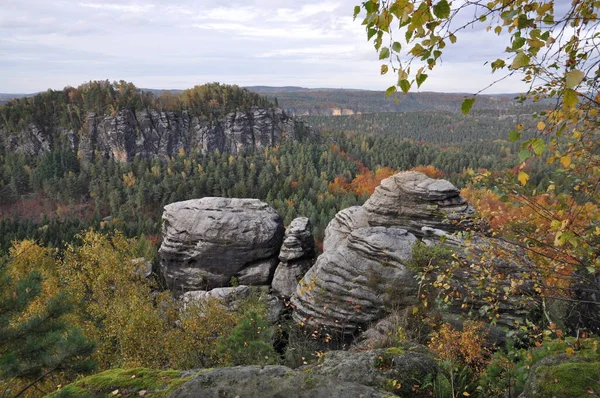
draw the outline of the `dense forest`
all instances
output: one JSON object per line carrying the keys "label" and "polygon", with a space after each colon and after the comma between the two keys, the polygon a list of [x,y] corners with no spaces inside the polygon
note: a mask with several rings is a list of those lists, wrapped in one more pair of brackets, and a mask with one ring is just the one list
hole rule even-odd
{"label": "dense forest", "polygon": [[236,86],[226,86],[215,83],[198,86],[173,95],[167,91],[162,92],[160,96],[156,96],[150,91],[145,91],[128,82],[93,81],[76,87],[66,87],[62,90],[49,90],[33,96],[13,99],[0,107],[0,119],[2,128],[12,131],[22,129],[30,123],[35,123],[40,126],[56,125],[77,131],[82,127],[85,114],[91,112],[98,114],[114,114],[119,110],[139,111],[153,109],[164,111],[187,111],[203,119],[217,118],[237,109],[246,109],[253,106],[262,107],[273,106],[272,102],[257,94]]}
{"label": "dense forest", "polygon": [[[35,238],[53,246],[61,246],[61,242],[70,241],[73,234],[90,226],[121,229],[129,236],[149,235],[156,236],[160,231],[160,216],[165,205],[177,201],[207,196],[250,197],[262,199],[273,206],[284,218],[286,225],[296,216],[310,217],[316,239],[321,240],[327,224],[340,209],[363,202],[382,179],[398,171],[431,165],[459,186],[464,186],[473,170],[486,169],[499,173],[518,164],[517,146],[501,140],[491,141],[478,140],[446,147],[423,143],[384,133],[363,134],[336,132],[323,132],[311,142],[286,143],[260,152],[235,155],[217,152],[177,157],[169,160],[137,158],[129,164],[98,158],[93,163],[81,162],[73,151],[57,150],[35,158],[16,153],[2,154],[0,172],[1,249],[6,250],[14,239]],[[535,186],[548,186],[550,166],[537,162],[530,165]]]}
{"label": "dense forest", "polygon": [[[526,138],[531,119],[495,109],[480,109],[469,115],[434,110],[397,113],[377,113],[348,116],[306,116],[318,133],[300,141],[288,141],[256,151],[246,150],[234,155],[223,151],[180,153],[169,158],[137,156],[126,162],[101,156],[85,159],[58,139],[49,150],[38,156],[0,149],[0,266],[0,279],[16,291],[32,292],[22,304],[12,303],[9,296],[0,298],[10,308],[25,305],[53,315],[41,321],[47,332],[67,336],[72,351],[59,362],[64,368],[57,378],[39,383],[33,397],[77,378],[77,374],[119,367],[145,366],[154,369],[284,363],[292,368],[318,359],[322,350],[345,344],[326,336],[323,342],[286,320],[275,327],[267,321],[268,308],[261,297],[251,297],[239,311],[231,313],[213,303],[181,312],[180,303],[164,290],[160,278],[140,279],[135,259],[155,259],[161,239],[161,216],[164,206],[176,201],[213,196],[261,199],[275,208],[287,226],[297,216],[309,217],[317,246],[321,251],[325,228],[339,210],[364,203],[383,179],[403,170],[415,170],[454,182],[498,231],[517,225],[521,228],[533,214],[507,204],[497,183],[517,185],[522,172],[528,172],[528,184],[519,191],[545,205],[555,199],[544,192],[563,195],[577,184],[543,156],[523,162],[520,153],[522,146],[508,139],[507,131],[516,127]],[[82,112],[113,113],[121,109],[140,110],[148,107],[179,112],[191,112],[211,120],[232,111],[257,106],[273,106],[275,102],[235,86],[211,84],[174,94],[162,93],[158,96],[127,83],[92,82],[85,85],[14,100],[0,108],[4,128],[11,132],[29,123],[62,125],[76,130],[82,127]],[[482,325],[468,325],[463,335],[443,326],[428,345],[442,354],[453,341],[461,341],[466,352],[485,343],[479,341]],[[524,348],[512,352],[521,367],[533,364]],[[483,378],[486,392],[506,388]],[[476,359],[495,365],[487,352]],[[12,388],[28,388],[22,377]],[[285,341],[285,347],[275,351],[273,342]],[[418,319],[423,308],[413,307]]]}

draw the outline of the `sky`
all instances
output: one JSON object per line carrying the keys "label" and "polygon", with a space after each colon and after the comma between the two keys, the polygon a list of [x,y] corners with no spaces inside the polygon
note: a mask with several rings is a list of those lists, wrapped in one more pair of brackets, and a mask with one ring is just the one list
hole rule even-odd
{"label": "sky", "polygon": [[[126,80],[142,88],[183,89],[213,81],[244,86],[254,85],[347,88],[382,90],[395,83],[394,75],[379,75],[380,63],[372,44],[367,42],[364,27],[352,18],[353,7],[361,0],[317,1],[287,0],[229,0],[225,1],[161,0],[136,1],[132,0],[0,0],[0,93],[29,93],[78,85],[91,80]],[[484,32],[483,26],[461,32],[457,43],[447,47],[440,66],[433,71],[421,90],[444,92],[477,92],[497,78],[483,62],[498,58],[508,43],[507,38]],[[513,93],[524,89],[519,79],[510,79],[495,85],[484,93]]]}

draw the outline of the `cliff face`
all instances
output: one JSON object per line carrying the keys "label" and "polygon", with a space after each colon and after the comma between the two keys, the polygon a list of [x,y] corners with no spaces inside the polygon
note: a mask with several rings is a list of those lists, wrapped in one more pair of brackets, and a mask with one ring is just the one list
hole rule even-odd
{"label": "cliff face", "polygon": [[114,115],[99,115],[91,112],[85,113],[85,121],[80,131],[69,130],[49,122],[45,125],[31,123],[24,130],[16,131],[0,130],[0,141],[8,151],[15,151],[35,155],[48,151],[58,146],[68,147],[78,152],[82,158],[90,160],[96,155],[124,162],[136,156],[165,158],[176,155],[182,150],[188,153],[218,150],[235,154],[245,150],[257,150],[287,141],[301,140],[313,134],[313,130],[305,123],[289,117],[280,108],[252,108],[248,110],[232,112],[220,120],[202,120],[186,111],[176,112],[142,111],[120,110]]}

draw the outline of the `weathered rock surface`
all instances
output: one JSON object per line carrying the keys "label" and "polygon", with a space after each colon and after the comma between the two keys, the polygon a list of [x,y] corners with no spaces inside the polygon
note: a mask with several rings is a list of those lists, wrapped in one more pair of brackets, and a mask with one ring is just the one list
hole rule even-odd
{"label": "weathered rock surface", "polygon": [[207,300],[216,299],[229,311],[239,311],[247,300],[254,295],[260,300],[263,300],[267,309],[268,320],[273,323],[277,322],[280,318],[285,309],[284,304],[275,296],[268,293],[268,286],[236,286],[234,287],[227,287],[217,288],[207,291],[191,291],[184,293],[183,298],[184,308],[193,303]]}
{"label": "weathered rock surface", "polygon": [[363,206],[366,212],[369,225],[374,226],[396,226],[404,228],[419,237],[423,235],[422,228],[427,227],[448,231],[453,231],[462,227],[457,222],[465,223],[474,212],[455,186],[446,180],[436,180],[418,172],[402,172],[385,179]]}
{"label": "weathered rock surface", "polygon": [[291,118],[278,108],[252,108],[247,110],[229,113],[223,119],[211,122],[202,120],[186,111],[172,112],[119,110],[115,115],[101,115],[90,112],[84,115],[83,128],[79,133],[51,124],[47,126],[32,124],[22,131],[10,131],[0,130],[0,140],[7,150],[37,155],[51,150],[56,146],[66,147],[80,153],[84,159],[92,159],[95,153],[99,153],[104,157],[124,162],[136,156],[165,158],[176,155],[183,149],[186,153],[212,151],[216,149],[236,154],[243,150],[257,150],[286,141],[300,140],[314,134],[312,128],[303,122]]}
{"label": "weathered rock surface", "polygon": [[565,354],[558,355],[547,357],[532,366],[523,391],[519,398],[544,398],[548,397],[559,398],[580,398],[600,395],[600,362],[587,359],[580,357],[570,357]]}
{"label": "weathered rock surface", "polygon": [[272,284],[272,288],[275,294],[290,297],[295,291],[298,283],[314,262],[315,250],[314,240],[312,234],[312,227],[308,218],[304,217],[300,217],[293,220],[287,228],[279,256],[280,263],[276,269]]}
{"label": "weathered rock surface", "polygon": [[[428,348],[414,344],[407,346],[356,352],[350,351],[328,351],[322,356],[317,365],[310,367],[314,374],[321,375],[337,379],[342,381],[353,382],[381,389],[393,389],[395,394],[402,396],[410,396],[414,393],[412,389],[415,385],[419,386],[426,380],[428,375],[436,375],[438,370],[436,362]],[[393,388],[391,384],[395,379],[397,388]]]}
{"label": "weathered rock surface", "polygon": [[402,172],[384,180],[362,207],[356,206],[341,210],[329,224],[325,233],[324,252],[300,282],[291,301],[294,306],[294,320],[313,326],[328,326],[348,334],[365,329],[369,324],[381,319],[390,308],[400,309],[416,303],[417,283],[412,272],[405,267],[412,256],[412,246],[419,237],[427,236],[432,239],[461,227],[461,223],[467,223],[474,211],[460,194],[458,189],[448,181],[432,179],[419,172]]}
{"label": "weathered rock surface", "polygon": [[331,398],[335,397],[366,398],[384,397],[390,395],[380,390],[353,382],[340,380],[319,375],[314,375],[310,372],[295,371],[283,366],[245,366],[208,370],[194,377],[169,396],[175,398],[193,397],[214,398],[254,397],[271,398],[282,398],[286,397],[303,398]]}
{"label": "weathered rock surface", "polygon": [[414,303],[416,299],[417,284],[413,274],[405,266],[411,255],[411,247],[416,241],[415,236],[400,228],[372,227],[364,227],[353,231],[348,235],[343,244],[325,251],[317,260],[315,264],[306,274],[298,286],[292,301],[295,309],[294,318],[312,325],[332,327],[350,334],[383,316],[390,305],[404,307]]}
{"label": "weathered rock surface", "polygon": [[166,206],[163,215],[163,241],[159,250],[161,272],[165,279],[169,288],[178,294],[193,290],[204,290],[228,286],[234,276],[241,285],[269,285],[278,262],[278,255],[284,233],[282,219],[273,208],[256,199],[237,199],[208,197],[204,198],[173,203]]}

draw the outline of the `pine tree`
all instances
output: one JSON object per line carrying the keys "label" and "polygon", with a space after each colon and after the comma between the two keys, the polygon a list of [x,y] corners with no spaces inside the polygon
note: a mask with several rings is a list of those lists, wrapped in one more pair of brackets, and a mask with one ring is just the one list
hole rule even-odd
{"label": "pine tree", "polygon": [[42,292],[42,274],[37,270],[18,280],[14,280],[7,273],[5,268],[0,268],[0,388],[0,396],[18,397],[53,373],[84,373],[93,370],[94,364],[89,358],[95,348],[95,343],[88,340],[79,329],[68,324],[65,317],[72,309],[72,305],[64,293],[60,292],[51,297],[41,309],[32,309],[31,304]]}

